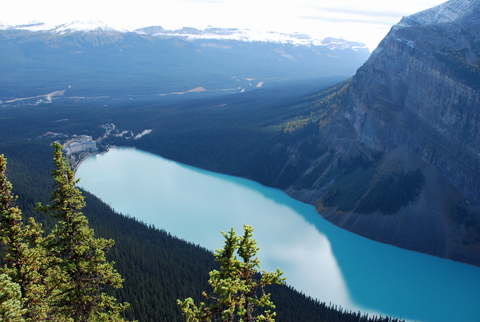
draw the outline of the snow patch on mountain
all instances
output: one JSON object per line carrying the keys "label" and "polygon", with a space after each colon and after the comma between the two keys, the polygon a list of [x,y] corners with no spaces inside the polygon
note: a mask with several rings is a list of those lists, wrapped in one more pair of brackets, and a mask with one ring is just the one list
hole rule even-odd
{"label": "snow patch on mountain", "polygon": [[423,25],[428,25],[448,23],[452,23],[471,13],[476,8],[480,7],[480,0],[452,0],[407,17],[404,17],[400,23],[396,26],[405,27]]}
{"label": "snow patch on mountain", "polygon": [[32,21],[26,24],[12,26],[10,25],[0,23],[0,30],[26,30],[34,32],[42,31],[49,32],[57,34],[64,34],[74,32],[86,32],[90,31],[99,30],[105,31],[109,30],[113,31],[115,29],[99,20],[80,21],[78,20],[71,22],[58,25],[46,24],[42,22],[36,21]]}
{"label": "snow patch on mountain", "polygon": [[70,23],[60,25],[50,31],[57,34],[63,34],[73,32],[85,32],[97,30],[108,31],[112,31],[116,29],[106,24],[99,20],[79,21],[78,20]]}
{"label": "snow patch on mountain", "polygon": [[328,38],[321,40],[313,38],[307,34],[297,33],[288,34],[269,31],[268,32],[245,29],[227,28],[208,28],[201,30],[194,28],[184,28],[176,30],[166,30],[159,26],[153,26],[135,30],[136,33],[143,34],[165,38],[183,38],[191,41],[200,39],[211,40],[231,40],[249,42],[269,42],[287,44],[313,46],[323,46],[333,50],[352,49],[357,51],[368,50],[367,46],[362,43],[347,41],[343,39]]}
{"label": "snow patch on mountain", "polygon": [[[159,26],[152,26],[134,30],[134,33],[165,38],[180,38],[191,41],[200,39],[211,40],[231,40],[247,42],[267,42],[308,46],[319,46],[326,47],[332,50],[341,50],[350,49],[361,52],[368,51],[368,47],[364,43],[353,42],[342,39],[330,38],[326,38],[322,40],[312,38],[310,35],[301,33],[291,33],[291,34],[268,31],[256,31],[247,29],[225,28],[207,28],[203,30],[185,27],[181,29],[173,30],[166,30]],[[57,25],[49,25],[42,22],[34,21],[28,23],[28,24],[12,26],[0,22],[0,30],[26,30],[34,32],[48,32],[61,35],[76,32],[84,32],[100,31],[104,33],[115,32],[125,33],[130,31],[116,29],[100,20],[78,21]]]}

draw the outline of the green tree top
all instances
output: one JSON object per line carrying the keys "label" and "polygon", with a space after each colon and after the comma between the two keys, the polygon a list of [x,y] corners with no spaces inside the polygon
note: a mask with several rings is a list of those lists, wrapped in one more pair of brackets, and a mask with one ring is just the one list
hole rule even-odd
{"label": "green tree top", "polygon": [[209,284],[213,287],[214,296],[209,296],[204,292],[204,296],[214,302],[208,306],[203,301],[197,308],[192,298],[188,298],[183,301],[177,301],[181,308],[187,322],[202,321],[221,321],[230,322],[238,320],[247,322],[258,321],[274,321],[275,312],[271,313],[269,309],[260,314],[256,315],[256,307],[265,307],[276,308],[270,299],[270,294],[265,293],[264,286],[274,284],[283,284],[286,278],[282,278],[282,273],[280,269],[269,273],[262,271],[261,277],[258,281],[260,262],[256,256],[259,249],[253,235],[253,227],[244,224],[244,236],[237,236],[233,228],[227,233],[221,232],[225,238],[224,248],[215,251],[215,258],[221,265],[220,271],[214,270],[210,272]]}
{"label": "green tree top", "polygon": [[[11,191],[12,187],[11,183],[7,180],[6,169],[7,160],[0,154],[0,241],[6,245],[5,250],[5,267],[1,269],[1,273],[8,277],[8,280],[18,285],[22,308],[22,319],[24,318],[28,321],[40,321],[47,318],[46,287],[44,283],[44,275],[46,266],[45,249],[43,246],[43,242],[41,225],[36,223],[34,219],[30,217],[28,226],[22,227],[22,215],[20,210],[15,204],[16,196],[13,196]],[[3,286],[9,285],[6,279],[3,279]]]}
{"label": "green tree top", "polygon": [[62,145],[55,143],[54,160],[57,169],[51,171],[54,182],[54,190],[50,200],[52,204],[44,206],[39,203],[36,210],[49,214],[58,221],[52,233],[47,237],[47,244],[50,267],[48,284],[53,288],[51,299],[53,313],[68,320],[81,321],[123,321],[119,313],[128,307],[128,303],[118,304],[115,298],[103,292],[104,287],[108,285],[115,288],[122,288],[122,280],[119,273],[113,268],[113,263],[106,261],[105,252],[114,245],[114,241],[101,238],[95,238],[93,229],[89,228],[87,219],[80,211],[85,205],[84,198],[75,185],[79,180],[75,180],[74,173],[62,153]]}
{"label": "green tree top", "polygon": [[12,282],[10,276],[4,273],[0,275],[0,321],[11,322],[23,322],[26,320],[22,317],[26,313],[26,309],[23,309],[23,301],[20,289],[20,284]]}

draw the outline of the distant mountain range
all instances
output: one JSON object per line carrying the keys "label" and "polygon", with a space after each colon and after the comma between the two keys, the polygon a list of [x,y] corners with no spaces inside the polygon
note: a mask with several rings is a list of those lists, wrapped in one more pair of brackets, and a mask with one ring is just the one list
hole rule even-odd
{"label": "distant mountain range", "polygon": [[[306,34],[294,33],[290,34],[274,32],[261,32],[247,29],[227,28],[216,28],[210,27],[203,30],[185,27],[177,30],[166,30],[159,26],[151,26],[133,30],[135,33],[166,38],[182,38],[188,40],[208,39],[223,40],[236,40],[246,42],[268,42],[286,44],[314,46],[324,46],[332,50],[341,50],[350,49],[361,52],[368,52],[366,45],[362,43],[333,38],[326,38],[322,40],[315,39]],[[28,24],[20,25],[7,25],[0,22],[0,30],[15,30],[32,31],[36,32],[40,31],[55,34],[63,34],[77,32],[83,32],[100,31],[105,33],[112,32],[118,32],[125,33],[129,32],[128,30],[116,29],[98,20],[93,21],[76,21],[53,26],[40,22],[35,21]]]}
{"label": "distant mountain range", "polygon": [[78,21],[53,27],[39,22],[17,26],[8,26],[0,23],[0,69],[2,73],[0,80],[0,101],[10,101],[20,98],[33,97],[67,89],[63,96],[104,96],[117,97],[166,94],[173,92],[185,92],[198,87],[204,88],[203,95],[245,91],[260,86],[268,86],[289,80],[336,76],[350,77],[369,56],[368,48],[363,44],[332,38],[316,40],[302,34],[259,33],[248,30],[212,28],[201,30],[190,28],[170,31],[158,26],[129,31],[116,30],[98,21],[83,22]]}

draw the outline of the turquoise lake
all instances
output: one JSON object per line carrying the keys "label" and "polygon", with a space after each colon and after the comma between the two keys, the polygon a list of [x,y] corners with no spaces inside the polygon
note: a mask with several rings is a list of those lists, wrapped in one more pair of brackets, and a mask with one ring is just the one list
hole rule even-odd
{"label": "turquoise lake", "polygon": [[248,180],[210,172],[173,162],[152,154],[129,148],[115,148],[106,153],[90,157],[83,161],[75,176],[81,179],[79,186],[94,194],[118,212],[132,216],[183,239],[203,246],[213,251],[223,246],[223,237],[219,231],[228,231],[232,226],[241,235],[243,223],[253,226],[255,238],[261,248],[258,255],[264,270],[271,271],[279,267],[284,271],[288,284],[310,296],[324,302],[340,305],[344,308],[378,314],[394,316],[413,321],[468,322],[480,321],[480,268],[406,250],[372,241],[338,228],[318,215],[314,207],[292,199],[280,190],[269,188]]}

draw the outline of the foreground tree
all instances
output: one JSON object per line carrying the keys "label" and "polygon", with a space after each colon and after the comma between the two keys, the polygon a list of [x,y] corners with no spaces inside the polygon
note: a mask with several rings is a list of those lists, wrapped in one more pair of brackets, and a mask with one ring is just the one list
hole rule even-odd
{"label": "foreground tree", "polygon": [[57,224],[52,232],[47,238],[48,258],[50,265],[47,284],[51,287],[50,303],[54,314],[60,319],[78,321],[124,321],[120,316],[121,311],[128,307],[128,303],[118,304],[115,298],[103,292],[103,288],[108,285],[114,288],[121,288],[123,281],[110,262],[105,259],[105,252],[114,245],[114,241],[101,238],[95,238],[93,229],[89,228],[87,219],[80,211],[85,205],[84,198],[79,190],[75,186],[78,181],[74,177],[74,173],[62,153],[62,146],[58,143],[54,143],[54,161],[57,169],[52,171],[54,182],[54,190],[50,200],[53,204],[44,206],[39,203],[36,210],[49,214],[56,220]]}
{"label": "foreground tree", "polygon": [[23,309],[23,302],[20,289],[20,285],[16,283],[12,282],[10,276],[6,274],[0,274],[0,321],[11,322],[24,322],[25,320],[23,316],[27,309]]}
{"label": "foreground tree", "polygon": [[[262,270],[261,279],[257,279],[261,263],[256,255],[259,249],[253,236],[253,227],[244,224],[244,236],[237,236],[233,228],[228,234],[221,231],[226,240],[223,249],[215,251],[215,260],[221,264],[220,271],[214,270],[210,272],[209,284],[213,287],[214,296],[208,296],[204,291],[203,295],[213,303],[208,306],[203,302],[197,308],[192,298],[188,298],[183,301],[177,301],[181,308],[187,322],[202,321],[218,321],[231,322],[237,320],[246,322],[259,321],[274,321],[275,312],[271,313],[269,309],[260,314],[256,315],[256,307],[276,308],[270,299],[270,294],[265,293],[264,286],[274,284],[284,284],[285,278],[281,277],[283,273],[277,267],[277,271],[268,273]],[[240,259],[236,257],[237,253]]]}
{"label": "foreground tree", "polygon": [[[46,266],[45,253],[43,242],[41,225],[37,224],[31,217],[28,225],[22,228],[22,218],[20,209],[15,204],[17,197],[12,195],[12,184],[7,180],[6,169],[7,160],[0,154],[0,240],[5,246],[5,261],[6,265],[0,270],[3,274],[2,281],[3,286],[11,285],[12,282],[18,286],[20,299],[22,316],[29,321],[41,321],[47,318],[48,310],[48,306],[46,302],[46,288],[44,284],[44,275]],[[9,294],[17,294],[12,291],[4,294],[5,296]],[[13,290],[12,285],[7,290]],[[15,297],[11,301],[17,301]]]}

